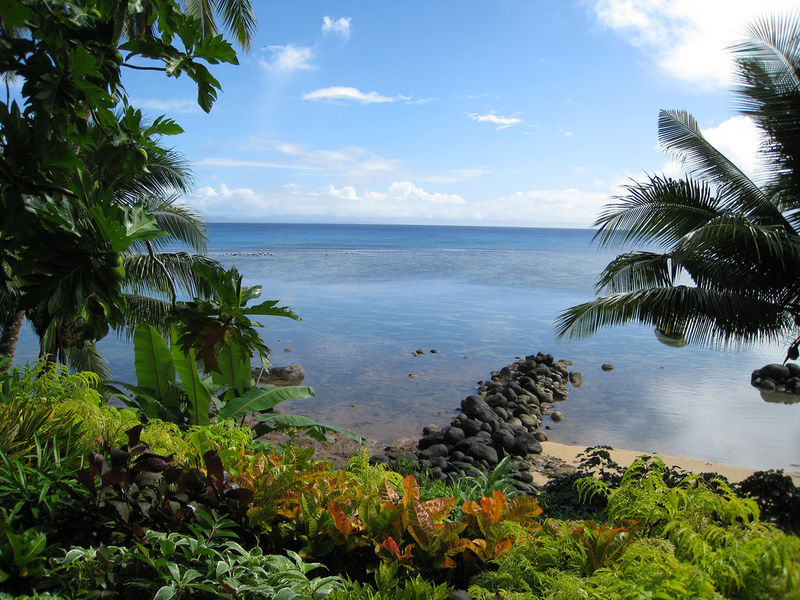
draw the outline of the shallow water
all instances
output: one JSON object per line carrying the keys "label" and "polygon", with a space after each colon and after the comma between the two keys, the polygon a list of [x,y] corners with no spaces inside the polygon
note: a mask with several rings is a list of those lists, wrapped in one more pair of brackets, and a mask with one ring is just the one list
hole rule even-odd
{"label": "shallow water", "polygon": [[[477,382],[517,357],[541,351],[572,360],[584,381],[559,407],[566,417],[548,433],[554,441],[587,445],[607,443],[612,446],[681,455],[756,468],[794,468],[800,461],[800,405],[769,404],[749,384],[750,371],[783,358],[782,349],[762,347],[731,354],[699,348],[670,348],[658,342],[651,329],[635,326],[609,330],[578,342],[555,342],[552,322],[563,309],[591,298],[594,278],[613,255],[593,248],[589,230],[319,225],[211,224],[209,254],[240,269],[247,283],[264,285],[263,299],[278,299],[301,315],[303,322],[265,316],[263,334],[276,365],[302,363],[317,397],[283,404],[284,410],[305,414],[386,442],[415,435],[428,423],[447,424],[463,397],[473,391]],[[102,342],[116,378],[133,381],[132,352],[118,341]],[[602,362],[616,365],[611,373],[600,370]],[[32,354],[33,340],[27,336],[25,353]],[[423,356],[412,356],[417,348],[427,350]]]}

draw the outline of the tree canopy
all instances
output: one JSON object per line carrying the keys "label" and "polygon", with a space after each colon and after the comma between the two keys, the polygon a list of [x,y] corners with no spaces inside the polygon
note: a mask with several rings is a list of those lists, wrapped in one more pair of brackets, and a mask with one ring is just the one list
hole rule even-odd
{"label": "tree canopy", "polygon": [[[197,84],[197,104],[209,112],[221,87],[206,65],[238,62],[234,48],[220,35],[211,34],[206,24],[173,0],[140,0],[133,2],[114,0],[0,0],[0,71],[20,87],[0,105],[0,273],[0,326],[7,335],[12,318],[23,311],[33,320],[39,334],[56,340],[54,347],[62,349],[102,338],[110,328],[124,324],[126,303],[121,284],[126,274],[122,255],[137,245],[147,245],[169,233],[137,192],[144,188],[181,191],[181,172],[161,139],[182,132],[181,126],[163,115],[147,123],[138,109],[131,105],[120,79],[125,68],[159,71],[169,77],[187,76]],[[149,27],[153,35],[127,38],[119,44],[124,22],[132,19]]]}

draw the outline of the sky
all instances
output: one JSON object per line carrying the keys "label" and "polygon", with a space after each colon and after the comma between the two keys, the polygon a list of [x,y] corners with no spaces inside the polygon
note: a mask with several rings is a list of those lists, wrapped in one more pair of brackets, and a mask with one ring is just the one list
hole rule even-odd
{"label": "sky", "polygon": [[211,221],[330,223],[375,223],[590,228],[604,206],[631,181],[657,172],[678,175],[681,167],[658,147],[657,122],[659,109],[686,109],[697,119],[706,137],[749,174],[758,175],[759,132],[752,122],[737,113],[730,45],[744,38],[748,22],[797,7],[797,0],[486,0],[288,2],[255,0],[258,28],[250,53],[239,51],[239,66],[211,66],[224,91],[208,115],[197,106],[192,81],[145,72],[127,72],[124,82],[132,102],[152,118],[164,113],[176,120],[186,132],[163,140],[186,156],[195,175],[195,189],[181,200]]}

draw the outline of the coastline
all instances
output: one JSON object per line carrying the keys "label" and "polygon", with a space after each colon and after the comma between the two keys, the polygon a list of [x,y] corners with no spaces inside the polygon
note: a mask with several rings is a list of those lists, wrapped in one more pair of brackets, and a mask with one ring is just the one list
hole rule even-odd
{"label": "coastline", "polygon": [[[337,468],[343,468],[351,456],[357,453],[364,447],[374,456],[381,456],[389,448],[399,451],[412,452],[416,449],[417,438],[403,438],[386,447],[370,439],[365,439],[363,445],[334,432],[330,442],[320,442],[303,435],[298,436],[294,441],[304,447],[314,446],[316,459],[328,461]],[[689,457],[681,457],[628,449],[612,449],[611,453],[612,459],[622,466],[627,467],[637,458],[643,455],[658,456],[669,466],[676,466],[690,473],[716,472],[726,477],[731,483],[740,482],[759,470],[716,463]],[[525,461],[529,468],[535,485],[542,486],[550,480],[554,471],[543,466],[550,462],[565,463],[572,466],[578,466],[578,457],[588,446],[545,441],[542,444],[542,453],[530,455]],[[792,478],[796,486],[800,486],[800,471],[790,471],[785,470],[784,474]],[[277,433],[268,436],[273,442],[280,443],[288,441],[287,437]]]}
{"label": "coastline", "polygon": [[[686,457],[680,457],[627,449],[613,449],[610,453],[614,461],[627,468],[637,457],[644,455],[658,456],[669,466],[676,466],[686,471],[694,473],[715,472],[726,477],[730,482],[738,482],[748,477],[758,470],[729,465],[709,462],[704,460]],[[542,443],[542,454],[557,458],[576,467],[578,463],[577,455],[585,450],[585,446],[546,441]],[[796,485],[800,485],[800,471],[784,471],[785,474],[791,477]],[[547,477],[539,473],[534,473],[534,482],[538,485],[546,483]]]}

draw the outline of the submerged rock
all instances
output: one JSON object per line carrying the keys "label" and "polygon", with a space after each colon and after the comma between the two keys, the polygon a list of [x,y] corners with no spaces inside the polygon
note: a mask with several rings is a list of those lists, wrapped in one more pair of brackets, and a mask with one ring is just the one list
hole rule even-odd
{"label": "submerged rock", "polygon": [[271,367],[268,371],[259,365],[251,366],[251,372],[257,384],[284,386],[292,386],[301,384],[305,377],[305,372],[303,367],[297,364],[281,367]]}

